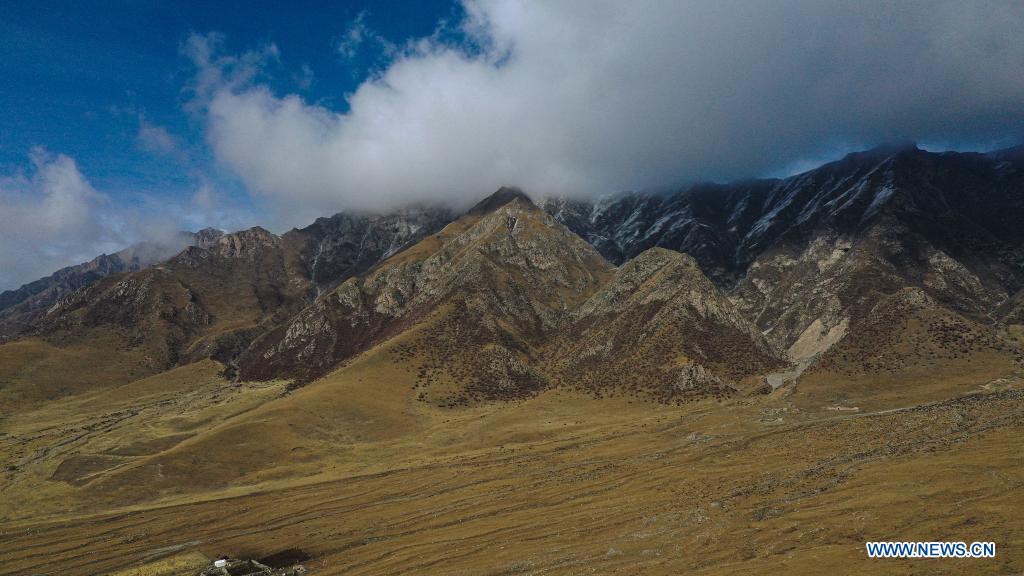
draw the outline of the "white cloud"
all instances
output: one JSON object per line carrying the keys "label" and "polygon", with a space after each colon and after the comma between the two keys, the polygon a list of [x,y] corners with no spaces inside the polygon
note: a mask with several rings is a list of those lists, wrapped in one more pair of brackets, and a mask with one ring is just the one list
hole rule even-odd
{"label": "white cloud", "polygon": [[189,107],[193,109],[201,108],[215,92],[241,87],[257,78],[264,65],[279,58],[279,50],[275,44],[268,44],[258,49],[249,51],[239,56],[226,55],[222,53],[223,36],[217,33],[203,35],[190,35],[180,48],[181,52],[193,62],[197,69],[197,73],[188,87],[194,98]]}
{"label": "white cloud", "polygon": [[311,67],[307,64],[303,64],[298,72],[293,76],[293,80],[300,91],[305,91],[310,89],[313,85],[315,81],[315,76]]}
{"label": "white cloud", "polygon": [[277,229],[276,222],[268,221],[266,217],[257,216],[248,206],[241,205],[210,182],[203,180],[185,204],[174,206],[172,210],[176,215],[176,220],[184,223],[182,229],[197,230],[207,227],[212,227],[232,231],[248,228],[257,224]]}
{"label": "white cloud", "polygon": [[336,50],[344,59],[352,59],[357,55],[370,33],[370,31],[365,23],[366,16],[366,12],[364,11],[359,13],[355,19],[351,22],[340,39],[336,42]]}
{"label": "white cloud", "polygon": [[140,115],[139,120],[139,129],[137,135],[137,139],[141,148],[155,154],[168,156],[171,155],[181,155],[181,152],[178,140],[164,127],[150,123],[145,117]]}
{"label": "white cloud", "polygon": [[30,170],[0,176],[0,291],[17,287],[25,283],[50,274],[60,268],[88,261],[103,253],[112,253],[138,242],[144,241],[164,247],[161,251],[169,254],[182,246],[181,230],[214,226],[235,229],[252,224],[255,219],[249,210],[226,203],[210,183],[202,183],[192,197],[181,202],[161,197],[138,195],[130,207],[117,203],[109,196],[95,189],[71,157],[36,148],[29,154]]}
{"label": "white cloud", "polygon": [[[462,32],[483,49],[469,50],[442,42],[440,33],[404,46],[381,73],[372,75],[348,98],[349,110],[342,114],[293,95],[278,95],[253,79],[263,51],[232,58],[218,53],[206,36],[189,40],[206,48],[195,60],[209,142],[218,160],[242,178],[249,190],[277,205],[294,224],[336,209],[378,209],[405,202],[446,199],[463,205],[504,184],[517,184],[534,193],[605,193],[695,179],[727,179],[768,174],[843,144],[862,145],[889,139],[984,141],[1024,133],[1024,34],[1024,4],[1017,2],[821,2],[817,1],[669,2],[467,0]],[[364,42],[365,24],[358,19],[347,33],[352,47]]]}
{"label": "white cloud", "polygon": [[90,259],[102,252],[122,247],[118,231],[102,216],[110,200],[95,190],[81,173],[73,159],[63,155],[53,155],[42,149],[34,149],[30,155],[33,169],[29,175],[19,174],[0,177],[0,287],[15,287],[21,283],[50,273],[60,267]]}
{"label": "white cloud", "polygon": [[393,55],[398,51],[398,46],[373,30],[367,23],[368,12],[362,10],[348,26],[340,38],[335,42],[335,49],[344,60],[354,60],[363,50],[372,50],[382,53],[386,58]]}

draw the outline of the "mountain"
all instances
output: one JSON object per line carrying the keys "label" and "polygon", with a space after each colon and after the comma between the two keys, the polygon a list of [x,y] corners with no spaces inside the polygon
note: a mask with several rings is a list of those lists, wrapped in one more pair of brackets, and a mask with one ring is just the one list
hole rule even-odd
{"label": "mountain", "polygon": [[611,262],[620,263],[655,245],[691,254],[717,284],[732,288],[759,255],[779,244],[807,245],[823,230],[845,235],[858,234],[878,218],[891,214],[940,248],[980,266],[988,266],[995,277],[1007,283],[1021,283],[1021,230],[1013,224],[1024,212],[1020,189],[1024,181],[1024,160],[1019,148],[989,153],[931,153],[904,143],[852,154],[821,167],[786,179],[753,180],[730,184],[698,184],[668,195],[633,193],[592,202],[555,198],[542,201],[544,209],[597,247]]}
{"label": "mountain", "polygon": [[593,203],[561,199],[547,200],[542,204],[551,215],[585,237],[615,263],[627,260],[655,245],[689,253],[712,280],[726,291],[736,307],[795,362],[806,363],[863,326],[870,326],[883,301],[905,302],[901,294],[919,294],[940,315],[952,315],[990,331],[993,320],[1013,320],[1013,299],[1024,285],[1024,230],[1017,224],[1024,216],[1024,163],[1019,148],[991,153],[930,153],[907,143],[852,154],[814,170],[784,179],[747,181],[729,185],[699,184],[667,196],[632,194]]}
{"label": "mountain", "polygon": [[[76,349],[91,355],[90,369],[103,370],[104,378],[91,382],[91,387],[111,386],[166,370],[179,364],[210,356],[227,362],[237,348],[244,346],[262,326],[283,319],[301,307],[312,290],[303,262],[286,240],[261,228],[257,228],[219,236],[210,246],[191,246],[168,260],[136,272],[113,274],[61,298],[36,320],[24,341],[37,343],[42,359]],[[30,390],[15,388],[21,392],[49,397],[82,391],[67,380],[77,375],[57,373],[39,382]]]}
{"label": "mountain", "polygon": [[[160,372],[177,365],[209,357],[225,363],[230,374],[234,360],[256,336],[286,320],[313,301],[319,292],[375,264],[379,260],[437,230],[451,218],[446,208],[407,209],[390,215],[337,215],[319,220],[307,228],[293,230],[279,236],[259,227],[230,234],[206,231],[196,236],[196,242],[179,253],[147,267],[133,265],[122,271],[134,249],[113,260],[118,264],[101,277],[95,278],[76,290],[66,292],[58,285],[4,311],[3,327],[13,335],[33,344],[32,363],[55,367],[37,373],[47,375],[44,383],[7,385],[7,392],[18,398],[46,399],[98,386],[108,386]],[[72,350],[92,356],[90,376],[64,371],[62,357]]]}
{"label": "mountain", "polygon": [[142,242],[110,255],[103,254],[88,262],[63,268],[51,275],[26,284],[17,289],[0,292],[0,341],[14,336],[31,324],[36,317],[47,310],[60,298],[112,274],[137,271],[169,258],[187,246],[208,246],[223,234],[220,230],[209,228],[194,232],[182,232],[169,242]]}
{"label": "mountain", "polygon": [[611,266],[585,242],[554,221],[519,191],[503,188],[434,235],[381,263],[366,275],[346,281],[287,323],[262,336],[240,360],[242,378],[298,377],[306,381],[321,375],[345,360],[404,331],[415,330],[417,335],[409,341],[409,354],[419,355],[424,396],[443,396],[445,402],[518,397],[547,386],[546,378],[534,366],[537,347],[548,331],[557,328],[570,309],[594,292],[611,272]]}
{"label": "mountain", "polygon": [[[297,251],[308,271],[309,279],[321,289],[331,287],[355,273],[364,271],[382,259],[434,232],[454,218],[451,211],[442,207],[405,208],[388,214],[356,214],[342,213],[319,219],[309,226],[286,233],[288,245]],[[138,271],[171,258],[186,247],[211,248],[224,233],[218,229],[209,228],[194,232],[182,232],[173,241],[164,243],[146,242],[136,244],[114,254],[99,256],[89,262],[64,268],[47,277],[28,283],[17,289],[0,293],[0,341],[17,336],[62,297],[112,274]]]}
{"label": "mountain", "polygon": [[549,361],[554,367],[554,379],[598,395],[622,393],[640,394],[666,401],[678,401],[708,396],[725,396],[737,392],[737,381],[783,368],[784,362],[756,327],[742,316],[736,308],[700,270],[693,258],[667,249],[650,248],[616,269],[615,276],[575,310],[555,345]]}
{"label": "mountain", "polygon": [[326,290],[354,275],[364,272],[384,259],[436,232],[449,223],[456,216],[450,209],[439,206],[408,207],[385,214],[357,214],[342,212],[330,217],[318,219],[308,227],[293,230],[285,234],[297,248],[301,258],[305,264],[309,278],[320,290]]}
{"label": "mountain", "polygon": [[[703,274],[690,256],[652,248],[615,271],[594,249],[534,205],[521,191],[501,188],[437,234],[378,265],[364,276],[350,279],[290,320],[262,336],[239,359],[242,379],[298,378],[303,382],[313,380],[374,346],[395,338],[403,341],[394,361],[411,363],[418,374],[416,386],[420,400],[451,406],[491,400],[524,398],[554,385],[595,394],[637,394],[664,402],[734,394],[742,381],[784,366],[779,354]],[[757,387],[751,379],[742,385]]]}
{"label": "mountain", "polygon": [[[671,195],[632,194],[596,202],[550,199],[537,206],[519,189],[504,187],[461,215],[442,207],[413,207],[386,214],[338,214],[279,236],[258,228],[207,239],[150,269],[110,274],[39,309],[44,292],[8,310],[34,310],[16,317],[25,334],[62,349],[99,342],[114,348],[109,357],[121,378],[133,378],[203,358],[215,358],[244,379],[286,378],[308,383],[374,346],[411,330],[433,334],[436,345],[419,348],[424,382],[445,381],[451,393],[424,393],[448,403],[520,395],[559,383],[596,393],[638,391],[667,400],[686,395],[731,394],[786,360],[803,372],[835,346],[830,359],[809,371],[868,375],[903,362],[911,372],[925,360],[910,353],[884,362],[846,348],[865,338],[916,339],[942,348],[952,361],[960,344],[925,331],[913,336],[881,318],[914,319],[913,330],[937,322],[969,327],[974,347],[989,354],[993,374],[1019,362],[1014,336],[1024,278],[1024,234],[1016,224],[1024,215],[1022,155],[1015,149],[986,154],[932,153],[901,143],[859,153],[790,178],[692,186]],[[458,369],[440,369],[439,351],[472,341],[479,344]],[[638,365],[615,358],[615,349],[638,352]],[[1011,321],[1005,331],[992,322]],[[692,377],[696,385],[672,383]]]}
{"label": "mountain", "polygon": [[[96,468],[59,476],[85,484],[94,498],[147,498],[154,492],[177,493],[249,483],[280,474],[293,477],[297,470],[278,467],[298,463],[306,475],[343,454],[356,438],[384,442],[402,440],[442,413],[446,419],[463,410],[503,410],[555,393],[574,397],[638,399],[649,406],[728,398],[762,388],[761,376],[785,366],[780,355],[686,255],[654,248],[616,270],[595,249],[543,211],[521,192],[502,188],[439,231],[333,288],[298,310],[299,299],[280,300],[272,310],[291,314],[283,321],[266,321],[238,358],[234,390],[283,389],[283,396],[223,421],[200,427],[183,442],[179,433],[166,440],[168,447],[129,462],[100,460]],[[283,239],[256,230],[234,239],[226,237],[212,255],[195,249],[157,268],[197,290],[198,278],[175,270],[183,256],[198,263],[194,274],[214,274],[203,266],[216,261],[216,269],[239,267],[226,275],[242,287],[251,284],[243,269],[263,266]],[[214,320],[225,313],[205,305],[212,292],[194,292],[201,311],[174,325],[200,343],[225,330]],[[209,360],[197,360],[138,382],[177,381]],[[189,308],[179,301],[157,313],[131,320],[155,333],[153,317],[169,322],[171,309]],[[234,303],[250,298],[241,287],[224,300]]]}

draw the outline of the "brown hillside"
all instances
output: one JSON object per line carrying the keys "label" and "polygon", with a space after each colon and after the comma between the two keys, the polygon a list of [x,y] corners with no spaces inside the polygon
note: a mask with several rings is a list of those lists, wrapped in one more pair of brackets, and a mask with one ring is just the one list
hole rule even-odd
{"label": "brown hillside", "polygon": [[690,256],[658,248],[645,251],[622,266],[612,279],[573,313],[572,322],[550,346],[549,362],[557,381],[599,395],[619,393],[644,394],[666,401],[709,396],[721,397],[735,392],[739,381],[784,366],[778,355],[755,327],[741,316],[733,305],[704,275]]}

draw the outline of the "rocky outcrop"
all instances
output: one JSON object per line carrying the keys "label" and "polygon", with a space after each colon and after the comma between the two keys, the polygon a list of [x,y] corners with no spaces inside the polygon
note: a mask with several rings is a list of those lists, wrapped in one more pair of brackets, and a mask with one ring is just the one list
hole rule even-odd
{"label": "rocky outcrop", "polygon": [[633,193],[592,202],[550,198],[541,203],[545,210],[597,247],[611,262],[620,263],[655,245],[691,254],[709,277],[722,287],[732,288],[760,255],[782,244],[804,246],[824,231],[838,235],[857,235],[881,216],[893,215],[913,232],[924,236],[931,244],[973,269],[981,269],[1004,284],[1021,283],[1024,234],[1014,223],[1024,216],[1024,162],[1018,148],[990,153],[930,153],[905,142],[854,154],[810,171],[784,179],[756,180],[724,185],[699,183],[672,194]]}
{"label": "rocky outcrop", "polygon": [[573,312],[572,321],[549,347],[548,364],[558,380],[598,395],[614,393],[645,394],[666,401],[705,396],[723,396],[735,391],[738,381],[783,365],[778,352],[701,271],[693,257],[655,247],[642,253],[622,266],[611,280]]}
{"label": "rocky outcrop", "polygon": [[409,207],[384,214],[362,214],[340,213],[328,218],[320,218],[306,228],[292,230],[283,236],[285,242],[296,247],[307,267],[309,279],[322,291],[327,290],[351,277],[365,272],[382,261],[439,230],[454,219],[455,215],[450,209],[440,206]]}

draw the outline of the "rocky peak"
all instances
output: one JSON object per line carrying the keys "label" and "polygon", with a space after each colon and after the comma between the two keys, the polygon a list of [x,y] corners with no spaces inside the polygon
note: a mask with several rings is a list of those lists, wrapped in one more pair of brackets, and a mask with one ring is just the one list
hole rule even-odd
{"label": "rocky peak", "polygon": [[[259,379],[291,374],[305,379],[319,375],[345,359],[439,313],[444,319],[433,336],[434,340],[449,342],[472,337],[473,341],[460,344],[468,352],[485,343],[516,342],[521,346],[553,327],[606,280],[612,267],[588,244],[517,193],[485,212],[469,213],[433,235],[380,264],[363,276],[348,279],[288,323],[260,338],[240,361],[243,377]],[[498,366],[516,365],[519,353],[508,350],[503,345],[486,349]]]}
{"label": "rocky peak", "polygon": [[514,201],[518,200],[529,206],[535,206],[532,200],[518,187],[502,187],[479,202],[470,209],[466,214],[479,215],[486,214]]}
{"label": "rocky peak", "polygon": [[261,227],[257,226],[252,228],[219,237],[212,249],[220,256],[230,258],[252,257],[265,248],[278,246],[281,238]]}
{"label": "rocky peak", "polygon": [[215,245],[220,238],[224,236],[224,231],[212,227],[208,227],[191,234],[193,241],[193,245],[202,248],[209,248]]}
{"label": "rocky peak", "polygon": [[311,279],[321,290],[327,290],[350,277],[365,272],[383,260],[435,233],[452,221],[454,216],[450,209],[440,206],[422,206],[407,208],[384,214],[357,214],[342,212],[326,218],[320,218],[306,228],[293,230],[285,235],[288,239],[297,241],[301,246],[300,250]]}

